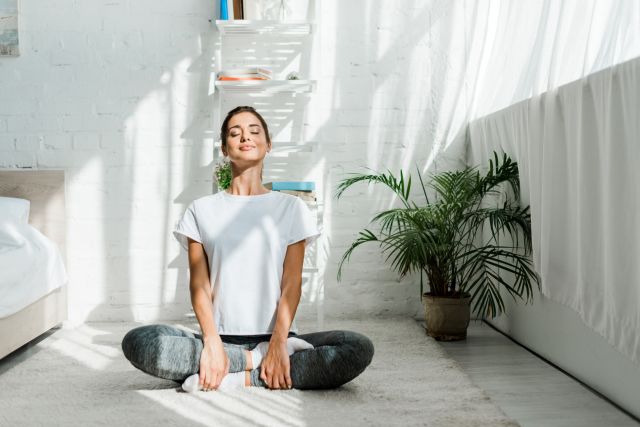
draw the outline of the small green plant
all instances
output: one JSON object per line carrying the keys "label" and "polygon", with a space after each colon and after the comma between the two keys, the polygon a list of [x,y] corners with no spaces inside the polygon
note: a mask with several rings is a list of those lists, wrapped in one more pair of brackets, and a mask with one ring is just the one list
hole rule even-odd
{"label": "small green plant", "polygon": [[[483,175],[473,167],[433,174],[429,187],[435,191],[435,199],[430,202],[423,180],[418,171],[425,203],[421,206],[410,200],[411,175],[406,182],[402,170],[398,179],[391,173],[359,174],[341,181],[336,192],[336,199],[350,186],[362,181],[384,184],[398,196],[404,207],[383,211],[376,215],[371,222],[380,221],[381,229],[377,235],[368,229],[361,230],[358,238],[344,254],[339,266],[337,278],[340,282],[342,266],[357,246],[369,242],[378,242],[388,260],[392,257],[392,267],[402,277],[411,272],[421,272],[421,296],[423,295],[422,272],[427,275],[431,296],[460,297],[466,293],[470,294],[474,311],[481,316],[495,317],[504,311],[504,302],[499,291],[502,287],[514,298],[531,300],[533,283],[540,289],[539,277],[534,270],[530,256],[532,251],[530,214],[529,206],[519,207],[519,187],[518,165],[505,154],[501,160],[494,151],[494,159],[489,161],[488,171]],[[506,197],[504,203],[484,204],[486,197],[506,194],[504,189],[511,187],[513,197]],[[489,225],[490,233],[483,233],[483,227]]]}
{"label": "small green plant", "polygon": [[224,158],[216,164],[215,169],[215,175],[219,190],[226,190],[231,184],[232,179],[231,162]]}

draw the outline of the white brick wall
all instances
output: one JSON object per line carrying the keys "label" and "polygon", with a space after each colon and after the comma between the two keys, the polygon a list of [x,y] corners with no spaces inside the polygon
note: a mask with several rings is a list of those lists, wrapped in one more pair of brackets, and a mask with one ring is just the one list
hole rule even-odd
{"label": "white brick wall", "polygon": [[[67,267],[70,278],[70,315],[72,320],[131,320],[148,321],[179,318],[190,309],[187,261],[170,231],[190,200],[210,192],[214,140],[218,132],[208,88],[210,58],[214,56],[213,31],[208,19],[214,16],[213,2],[202,0],[178,1],[167,0],[83,2],[61,0],[42,2],[23,0],[20,5],[20,58],[0,58],[0,168],[66,169],[67,225]],[[430,21],[441,18],[442,2],[410,2],[324,0],[317,2],[316,30],[310,42],[311,57],[296,60],[309,76],[318,80],[317,91],[291,122],[273,122],[280,140],[297,138],[318,143],[312,177],[318,181],[320,198],[325,201],[324,234],[321,246],[323,279],[314,301],[304,301],[298,315],[313,315],[319,306],[326,315],[366,316],[383,313],[421,316],[418,276],[398,281],[375,246],[359,248],[344,267],[342,283],[336,283],[337,264],[345,250],[376,211],[389,206],[394,200],[381,188],[363,186],[349,190],[338,203],[331,197],[342,173],[362,171],[361,167],[414,170],[416,161],[422,168],[429,156],[434,136],[446,122],[438,116],[442,92],[431,89],[432,81],[446,81],[446,71],[453,66],[444,46],[434,58],[430,44],[438,28]],[[442,40],[443,45],[451,43],[451,37]]]}

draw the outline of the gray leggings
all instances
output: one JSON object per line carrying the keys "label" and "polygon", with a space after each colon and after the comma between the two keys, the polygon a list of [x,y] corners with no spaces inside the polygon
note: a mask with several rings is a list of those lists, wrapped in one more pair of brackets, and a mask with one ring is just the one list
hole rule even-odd
{"label": "gray leggings", "polygon": [[[369,338],[356,332],[344,330],[332,330],[298,335],[290,331],[288,336],[295,336],[312,344],[314,348],[296,352],[290,356],[290,373],[293,389],[326,389],[339,387],[357,377],[371,362],[374,352],[373,344]],[[203,343],[201,335],[167,325],[154,324],[134,328],[125,335],[122,341],[122,349],[125,356],[134,366],[146,373],[162,378],[182,382],[191,375],[199,371],[199,364]],[[271,334],[246,336],[220,335],[230,363],[229,372],[239,372],[245,370],[246,363],[244,350],[251,350],[260,342],[270,340]],[[251,386],[268,387],[260,377],[260,367],[250,370]]]}

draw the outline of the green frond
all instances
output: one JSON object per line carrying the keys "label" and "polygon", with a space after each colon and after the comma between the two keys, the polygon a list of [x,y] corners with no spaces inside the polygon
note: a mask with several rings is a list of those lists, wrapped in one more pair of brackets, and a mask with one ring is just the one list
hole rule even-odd
{"label": "green frond", "polygon": [[352,177],[343,179],[338,185],[335,194],[335,198],[338,199],[348,188],[357,183],[362,182],[383,184],[392,190],[395,194],[399,196],[405,206],[408,206],[409,201],[408,200],[411,182],[410,178],[405,186],[404,174],[401,170],[400,175],[400,179],[397,179],[389,170],[388,173],[364,174],[352,173]]}
{"label": "green frond", "polygon": [[[532,259],[531,215],[529,206],[521,207],[518,200],[520,189],[518,164],[503,153],[494,152],[485,173],[473,167],[433,174],[428,185],[435,194],[435,200],[429,200],[426,186],[416,163],[416,167],[425,201],[421,206],[411,199],[412,176],[400,171],[397,177],[388,169],[386,173],[355,174],[341,181],[336,189],[336,198],[340,197],[346,189],[359,182],[382,184],[391,189],[402,201],[404,207],[384,210],[374,215],[371,222],[380,227],[378,235],[367,229],[360,232],[358,237],[342,257],[338,271],[338,280],[341,280],[341,267],[357,246],[369,242],[378,242],[387,262],[402,277],[411,272],[426,272],[430,290],[435,295],[447,295],[457,290],[471,293],[474,312],[484,317],[495,317],[504,311],[504,302],[500,293],[503,288],[513,299],[532,300],[534,283],[540,290],[540,279],[533,267]],[[507,194],[505,202],[499,204],[486,197]]]}
{"label": "green frond", "polygon": [[359,238],[354,242],[352,244],[343,255],[339,265],[337,276],[338,283],[341,279],[341,274],[342,266],[344,262],[350,259],[351,254],[355,248],[363,244],[368,242],[379,241],[375,234],[368,230],[369,229],[365,229],[359,232]]}
{"label": "green frond", "polygon": [[416,163],[417,174],[418,172],[418,177],[420,180],[422,190],[425,197],[426,204],[428,205],[430,204],[428,194],[427,196],[426,188],[424,183],[419,169]]}
{"label": "green frond", "polygon": [[504,183],[508,183],[511,188],[515,200],[519,200],[520,190],[519,172],[518,165],[503,152],[502,161],[498,158],[497,152],[494,152],[493,159],[489,159],[489,168],[485,176],[480,179],[478,189],[479,192],[483,197],[493,191],[494,191],[497,186]]}
{"label": "green frond", "polygon": [[497,242],[500,234],[505,232],[515,239],[513,247],[520,248],[520,238],[523,238],[523,248],[528,255],[532,252],[531,229],[531,221],[529,207],[522,207],[505,202],[502,207],[494,208],[481,208],[467,212],[464,217],[463,221],[469,230],[480,230],[486,222],[490,226],[491,236],[488,243]]}

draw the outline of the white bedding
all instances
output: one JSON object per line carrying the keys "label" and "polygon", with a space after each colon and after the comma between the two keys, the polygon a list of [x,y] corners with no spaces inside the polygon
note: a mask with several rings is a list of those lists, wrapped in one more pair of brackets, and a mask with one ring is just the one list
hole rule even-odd
{"label": "white bedding", "polygon": [[49,293],[65,284],[68,279],[62,256],[56,244],[30,225],[15,221],[0,219],[0,318],[10,316]]}

